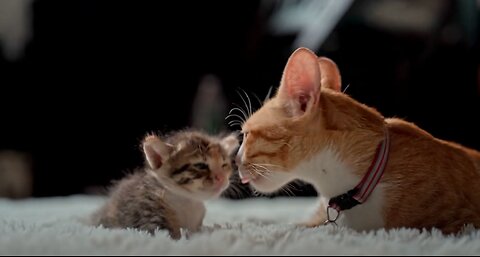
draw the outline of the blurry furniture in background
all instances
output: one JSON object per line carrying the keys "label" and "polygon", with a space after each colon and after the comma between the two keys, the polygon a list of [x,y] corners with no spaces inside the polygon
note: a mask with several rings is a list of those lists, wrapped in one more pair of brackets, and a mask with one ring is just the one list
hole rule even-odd
{"label": "blurry furniture in background", "polygon": [[14,151],[0,151],[0,197],[18,199],[31,197],[33,190],[33,176],[31,168],[31,161],[28,155],[26,154]]}

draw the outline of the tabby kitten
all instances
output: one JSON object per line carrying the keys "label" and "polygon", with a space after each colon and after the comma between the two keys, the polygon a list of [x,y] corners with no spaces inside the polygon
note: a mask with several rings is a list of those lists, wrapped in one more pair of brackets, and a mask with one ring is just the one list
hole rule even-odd
{"label": "tabby kitten", "polygon": [[237,163],[243,183],[249,183],[260,192],[271,192],[277,190],[290,181],[298,179],[311,183],[316,189],[320,197],[320,209],[305,225],[316,226],[331,222],[359,230],[406,227],[413,228],[437,228],[446,233],[459,232],[466,223],[480,228],[480,152],[435,137],[413,124],[397,118],[386,119],[377,111],[356,101],[341,91],[341,78],[336,64],[327,58],[319,58],[308,49],[300,48],[293,53],[287,62],[277,94],[246,120],[242,127],[244,139],[237,156]]}
{"label": "tabby kitten", "polygon": [[143,150],[147,163],[146,167],[123,179],[112,188],[109,199],[105,205],[94,214],[94,221],[96,225],[102,225],[108,228],[134,228],[146,231],[152,234],[158,229],[167,229],[172,238],[177,239],[181,237],[180,228],[195,232],[201,227],[205,212],[205,207],[203,201],[218,197],[229,185],[229,179],[232,173],[232,154],[238,147],[237,135],[231,134],[222,138],[208,135],[198,131],[180,131],[162,139],[154,135],[147,136],[143,142]]}

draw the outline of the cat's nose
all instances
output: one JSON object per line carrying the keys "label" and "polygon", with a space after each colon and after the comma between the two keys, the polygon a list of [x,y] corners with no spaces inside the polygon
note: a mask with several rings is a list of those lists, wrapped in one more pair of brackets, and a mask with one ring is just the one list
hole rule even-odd
{"label": "cat's nose", "polygon": [[235,158],[235,163],[238,167],[241,163],[241,156],[237,154]]}
{"label": "cat's nose", "polygon": [[237,166],[240,166],[242,162],[243,150],[243,143],[239,148],[239,149],[235,157],[235,162]]}

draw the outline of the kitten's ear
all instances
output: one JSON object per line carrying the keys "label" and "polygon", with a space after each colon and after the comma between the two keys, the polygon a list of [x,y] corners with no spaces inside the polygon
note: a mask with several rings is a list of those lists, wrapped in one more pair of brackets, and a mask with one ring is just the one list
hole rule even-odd
{"label": "kitten's ear", "polygon": [[174,147],[163,142],[156,136],[151,135],[146,137],[143,143],[143,150],[147,161],[150,168],[157,169],[161,167],[164,162],[168,159]]}
{"label": "kitten's ear", "polygon": [[239,136],[235,133],[233,133],[223,138],[222,139],[220,142],[221,146],[227,151],[228,155],[232,155],[236,150],[239,146],[239,142],[237,136]]}
{"label": "kitten's ear", "polygon": [[318,59],[318,63],[320,71],[321,77],[321,87],[323,87],[331,89],[335,91],[340,92],[341,90],[341,78],[340,73],[337,66],[333,61],[328,58],[324,57],[322,57]]}
{"label": "kitten's ear", "polygon": [[318,56],[310,50],[306,48],[299,48],[291,55],[285,67],[280,87],[278,91],[278,95],[283,104],[286,106],[287,110],[291,116],[300,116],[312,109],[312,107],[317,105],[320,96],[321,76],[318,61]]}

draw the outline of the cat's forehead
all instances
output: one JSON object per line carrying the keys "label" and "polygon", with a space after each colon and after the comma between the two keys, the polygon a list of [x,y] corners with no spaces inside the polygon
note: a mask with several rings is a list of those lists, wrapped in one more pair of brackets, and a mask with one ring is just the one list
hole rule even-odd
{"label": "cat's forehead", "polygon": [[242,129],[243,132],[247,132],[265,128],[266,127],[274,127],[278,125],[282,121],[285,119],[285,115],[281,106],[278,106],[275,101],[269,101],[265,104],[248,118],[248,120],[243,124]]}

